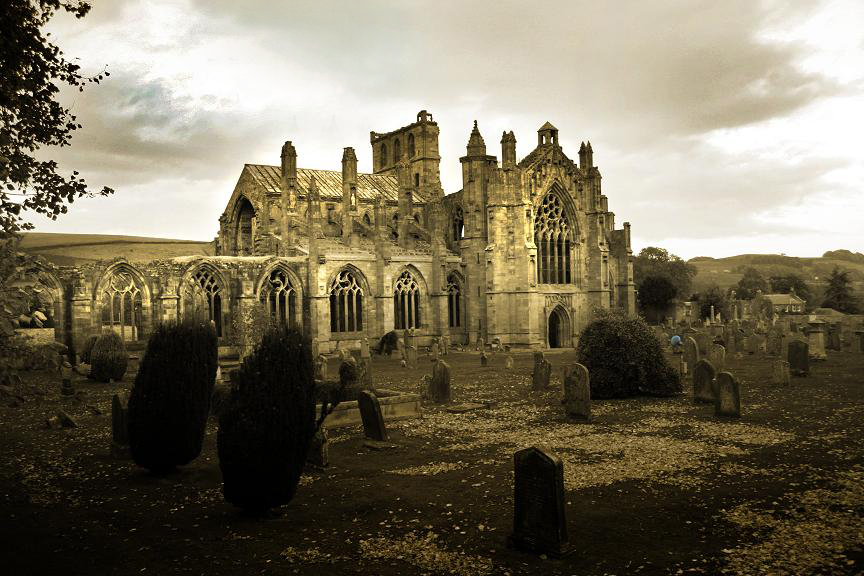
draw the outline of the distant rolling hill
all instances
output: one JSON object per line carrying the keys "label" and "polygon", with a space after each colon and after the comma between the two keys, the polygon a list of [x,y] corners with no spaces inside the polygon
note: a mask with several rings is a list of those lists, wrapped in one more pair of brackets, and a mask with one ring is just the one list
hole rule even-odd
{"label": "distant rolling hill", "polygon": [[197,241],[116,235],[50,233],[28,233],[23,235],[20,247],[24,251],[41,256],[58,265],[74,265],[90,261],[110,259],[123,256],[132,262],[145,261],[187,255],[213,255],[213,243]]}
{"label": "distant rolling hill", "polygon": [[765,277],[795,274],[804,278],[811,287],[816,288],[823,286],[825,281],[835,266],[848,270],[855,289],[861,294],[861,290],[864,285],[864,256],[858,255],[844,251],[833,251],[821,257],[793,257],[781,255],[747,254],[723,258],[698,257],[687,261],[698,269],[698,275],[694,278],[692,290],[697,293],[711,285],[716,284],[723,288],[731,287],[737,284],[745,268],[752,267],[756,269]]}

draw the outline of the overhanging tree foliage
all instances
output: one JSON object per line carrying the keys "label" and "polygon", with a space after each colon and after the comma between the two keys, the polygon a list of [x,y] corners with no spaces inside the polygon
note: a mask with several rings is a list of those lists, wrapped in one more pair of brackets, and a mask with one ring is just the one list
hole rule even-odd
{"label": "overhanging tree foliage", "polygon": [[737,285],[736,292],[737,298],[744,300],[749,300],[754,298],[758,292],[767,292],[769,286],[767,281],[757,269],[752,267],[747,267]]}
{"label": "overhanging tree foliage", "polygon": [[853,291],[849,277],[848,271],[835,267],[828,280],[828,284],[822,306],[846,313],[855,314],[860,311],[860,305]]}
{"label": "overhanging tree foliage", "polygon": [[[110,74],[106,71],[90,76],[83,75],[79,65],[65,58],[63,52],[43,34],[42,29],[58,10],[64,10],[81,19],[90,11],[90,5],[87,1],[35,0],[5,0],[0,3],[0,239],[32,228],[32,224],[24,221],[23,213],[29,211],[43,214],[52,219],[67,211],[67,204],[78,198],[92,195],[77,170],[68,175],[60,174],[58,164],[51,159],[37,159],[36,152],[46,146],[68,146],[73,131],[81,127],[72,113],[56,99],[63,84],[83,91],[88,83],[98,83]],[[108,195],[114,191],[104,186],[99,194]]]}

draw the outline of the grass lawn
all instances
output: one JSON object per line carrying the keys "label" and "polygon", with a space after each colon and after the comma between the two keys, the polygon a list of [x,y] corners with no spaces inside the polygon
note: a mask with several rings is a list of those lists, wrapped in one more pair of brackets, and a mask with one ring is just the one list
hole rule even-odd
{"label": "grass lawn", "polygon": [[[559,391],[562,366],[576,360],[574,351],[546,354],[553,365],[553,388],[544,393],[530,393],[531,354],[516,352],[514,370],[506,370],[500,353],[483,369],[476,353],[450,353],[454,401],[494,400],[491,408],[460,414],[447,413],[442,407],[424,406],[424,418],[390,424],[396,449],[375,451],[363,447],[360,427],[331,429],[330,468],[305,471],[296,499],[266,519],[248,519],[222,500],[219,468],[215,452],[215,422],[211,422],[201,457],[175,474],[159,478],[110,455],[110,398],[125,382],[110,386],[80,379],[74,385],[87,393],[82,401],[61,397],[57,378],[43,373],[24,373],[25,382],[45,395],[31,394],[21,407],[0,407],[0,497],[2,504],[0,564],[5,574],[626,574],[730,573],[735,574],[858,574],[864,565],[864,354],[830,351],[828,361],[814,364],[810,378],[794,378],[787,388],[770,384],[772,358],[757,355],[729,359],[728,367],[742,383],[741,421],[718,421],[711,407],[693,404],[690,389],[682,397],[594,401],[592,424],[568,423],[563,417]],[[562,560],[548,559],[508,549],[505,542],[512,526],[513,452],[533,444],[547,445],[563,459],[569,534],[575,552]],[[415,392],[431,366],[423,356],[415,369],[402,369],[396,359],[375,357],[373,364],[376,387]],[[43,422],[61,407],[79,421],[77,429],[47,430]]]}

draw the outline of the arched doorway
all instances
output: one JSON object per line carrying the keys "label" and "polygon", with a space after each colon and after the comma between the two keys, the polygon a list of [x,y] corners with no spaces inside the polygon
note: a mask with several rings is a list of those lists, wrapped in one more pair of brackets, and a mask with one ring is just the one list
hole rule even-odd
{"label": "arched doorway", "polygon": [[560,306],[556,306],[549,315],[547,323],[548,330],[547,341],[549,348],[557,348],[568,347],[571,345],[570,340],[570,329],[569,316],[565,310]]}

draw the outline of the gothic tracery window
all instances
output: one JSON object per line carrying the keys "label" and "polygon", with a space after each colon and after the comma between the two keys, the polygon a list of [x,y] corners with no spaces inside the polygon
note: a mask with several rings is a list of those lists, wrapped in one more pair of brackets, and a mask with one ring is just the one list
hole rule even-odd
{"label": "gothic tracery window", "polygon": [[456,206],[454,213],[453,221],[452,226],[452,238],[454,242],[458,242],[463,237],[464,227],[464,217],[462,209],[460,206]]}
{"label": "gothic tracery window", "polygon": [[102,302],[102,325],[118,333],[123,340],[138,340],[141,324],[142,295],[140,289],[131,273],[121,269],[114,271],[102,290],[101,298]]}
{"label": "gothic tracery window", "polygon": [[186,295],[186,313],[196,320],[202,322],[213,322],[215,326],[217,337],[221,337],[223,333],[222,318],[222,287],[213,273],[205,268],[201,268],[190,278]]}
{"label": "gothic tracery window", "polygon": [[416,152],[415,142],[415,138],[413,134],[409,134],[407,142],[408,142],[408,155],[411,159],[415,156]]}
{"label": "gothic tracery window", "polygon": [[330,316],[331,332],[335,333],[342,332],[355,332],[363,330],[363,291],[353,273],[348,270],[342,270],[331,283],[329,294],[330,304]]}
{"label": "gothic tracery window", "polygon": [[387,148],[386,143],[382,143],[380,149],[380,169],[384,169],[387,164],[388,157],[387,156]]}
{"label": "gothic tracery window", "polygon": [[563,205],[559,197],[554,193],[550,192],[543,200],[537,211],[534,228],[535,238],[535,243],[537,247],[537,283],[566,284],[571,283],[571,259],[573,232],[566,216]]}
{"label": "gothic tracery window", "polygon": [[262,290],[261,299],[274,322],[292,327],[296,325],[297,311],[297,293],[286,272],[277,268],[271,272],[265,285]]}
{"label": "gothic tracery window", "polygon": [[393,164],[398,164],[401,159],[401,144],[398,138],[393,142]]}
{"label": "gothic tracery window", "polygon": [[410,272],[406,270],[400,276],[397,280],[394,286],[394,309],[395,329],[420,328],[420,293],[419,286],[416,280]]}
{"label": "gothic tracery window", "polygon": [[448,279],[447,289],[448,299],[448,319],[450,328],[459,328],[461,325],[461,289],[457,278],[451,275]]}

